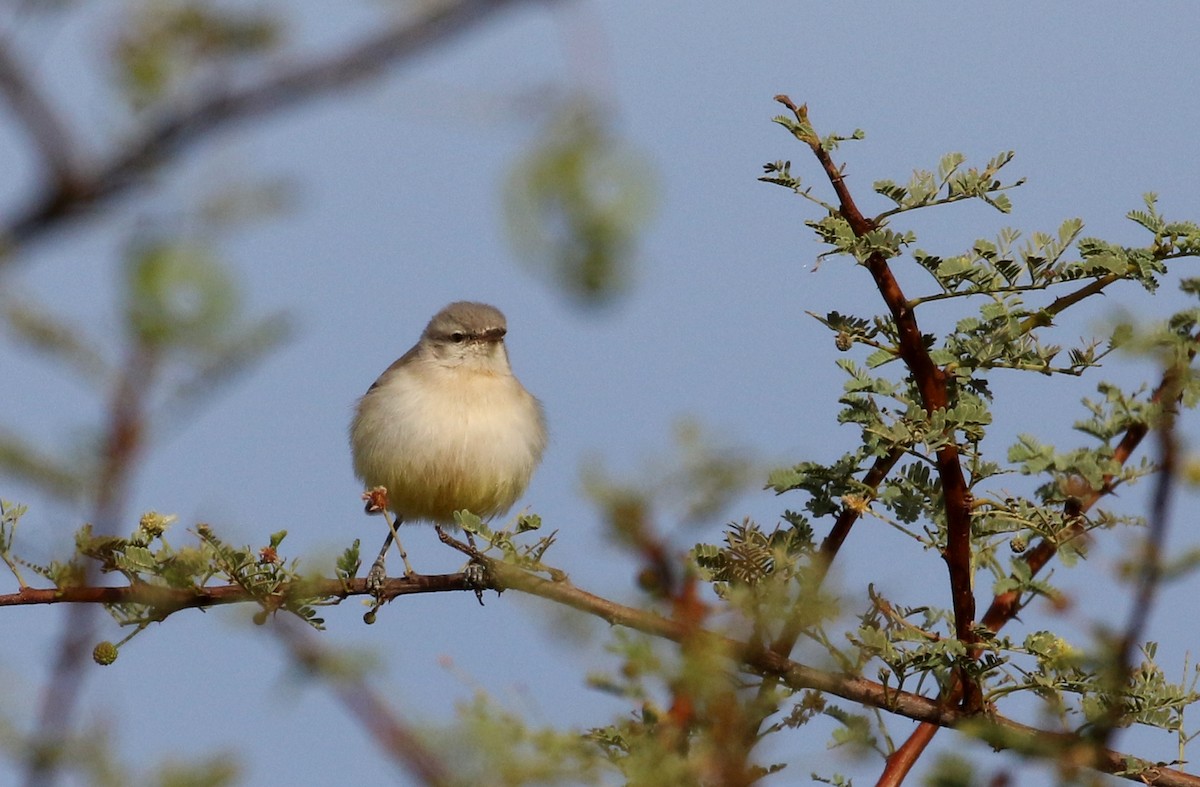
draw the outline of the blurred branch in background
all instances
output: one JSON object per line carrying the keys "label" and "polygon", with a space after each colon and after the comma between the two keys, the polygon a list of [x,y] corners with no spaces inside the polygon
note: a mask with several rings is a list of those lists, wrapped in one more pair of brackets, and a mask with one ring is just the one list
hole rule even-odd
{"label": "blurred branch in background", "polygon": [[610,303],[632,285],[632,264],[636,241],[652,214],[656,191],[649,162],[616,136],[606,109],[584,95],[563,104],[510,175],[504,201],[509,232],[519,253],[533,270],[558,285],[579,303],[590,307]]}
{"label": "blurred branch in background", "polygon": [[56,111],[42,94],[40,88],[32,83],[24,67],[16,58],[5,41],[0,38],[0,88],[16,121],[23,127],[30,142],[36,147],[47,172],[45,179],[65,191],[74,190],[80,150]]}
{"label": "blurred branch in background", "polygon": [[[37,140],[47,169],[39,193],[0,222],[0,269],[14,261],[13,252],[87,210],[91,210],[145,183],[143,176],[178,154],[182,149],[231,124],[286,110],[367,80],[475,26],[506,7],[517,5],[522,0],[460,0],[417,5],[419,9],[374,34],[328,55],[307,57],[298,65],[266,71],[240,86],[208,91],[182,101],[182,106],[159,106],[149,100],[162,90],[161,77],[134,77],[127,80],[144,118],[127,140],[96,160],[80,161],[83,152],[73,149],[49,102],[25,82],[10,50],[0,57],[0,84],[11,106]],[[209,7],[188,4],[178,7],[191,22],[182,26],[194,36],[242,37],[242,48],[264,47],[274,41],[266,20],[257,20],[251,25],[233,25],[221,12]],[[210,42],[199,51],[240,52],[239,46],[216,47]],[[146,58],[129,57],[126,62],[136,70],[147,69]],[[137,50],[127,42],[126,52]]]}
{"label": "blurred branch in background", "polygon": [[425,742],[415,729],[398,716],[369,681],[361,666],[345,655],[335,652],[321,644],[304,626],[295,620],[283,619],[272,628],[286,647],[293,662],[312,676],[321,680],[331,688],[345,709],[372,737],[381,751],[416,782],[433,787],[446,787],[457,783],[446,765]]}

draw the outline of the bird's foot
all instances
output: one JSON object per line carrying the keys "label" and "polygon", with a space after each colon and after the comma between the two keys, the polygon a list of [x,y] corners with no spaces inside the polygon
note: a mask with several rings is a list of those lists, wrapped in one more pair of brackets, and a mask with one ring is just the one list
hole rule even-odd
{"label": "bird's foot", "polygon": [[483,607],[483,591],[487,589],[488,585],[488,575],[486,566],[479,562],[472,560],[463,569],[464,580],[467,585],[474,593],[479,604]]}
{"label": "bird's foot", "polygon": [[385,559],[381,555],[373,564],[366,577],[366,588],[370,593],[378,598],[387,582]]}
{"label": "bird's foot", "polygon": [[476,562],[470,562],[463,569],[464,578],[468,586],[476,591],[486,589],[487,585],[487,572],[485,566]]}

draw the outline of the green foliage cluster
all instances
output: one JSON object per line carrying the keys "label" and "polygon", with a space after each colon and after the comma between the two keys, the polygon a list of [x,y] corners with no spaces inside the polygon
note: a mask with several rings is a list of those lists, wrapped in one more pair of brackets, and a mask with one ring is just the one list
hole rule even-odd
{"label": "green foliage cluster", "polygon": [[738,783],[749,775],[753,780],[778,771],[780,766],[759,767],[746,761],[746,707],[737,699],[740,687],[736,674],[729,669],[729,653],[696,641],[686,641],[674,652],[644,636],[617,630],[609,649],[619,660],[620,670],[613,675],[593,675],[592,686],[617,696],[635,708],[627,717],[613,724],[591,730],[587,736],[600,747],[608,761],[628,784],[717,784]]}
{"label": "green foliage cluster", "polygon": [[650,215],[654,190],[646,163],[611,131],[602,112],[587,101],[567,102],[553,114],[541,135],[513,169],[508,182],[505,207],[507,225],[517,250],[533,269],[554,280],[563,290],[587,306],[611,302],[631,284],[630,266],[637,237]]}
{"label": "green foliage cluster", "polygon": [[[119,643],[118,647],[151,625],[186,607],[194,606],[186,592],[196,593],[215,585],[236,586],[246,592],[242,600],[254,600],[264,608],[255,621],[264,623],[266,614],[282,609],[292,613],[321,630],[324,620],[316,615],[314,595],[300,569],[300,559],[285,560],[278,554],[287,531],[272,533],[265,547],[234,547],[220,539],[209,525],[199,524],[194,528],[195,545],[174,547],[165,536],[177,517],[148,512],[142,516],[136,529],[127,537],[97,534],[89,523],[82,526],[75,535],[75,549],[72,559],[38,564],[19,557],[12,552],[11,525],[6,530],[11,535],[0,542],[0,555],[15,573],[23,565],[61,590],[81,587],[86,579],[88,561],[96,565],[101,573],[120,575],[129,586],[141,590],[142,600],[115,602],[104,605],[120,626],[134,629]],[[337,559],[336,575],[343,585],[353,579],[359,564],[357,541]],[[183,592],[155,594],[155,590]]]}
{"label": "green foliage cluster", "polygon": [[113,51],[120,81],[126,97],[135,108],[144,109],[164,100],[175,99],[204,75],[220,69],[229,70],[239,59],[261,54],[278,43],[281,37],[279,20],[273,15],[257,11],[251,12],[209,4],[166,2],[140,2],[142,7],[130,15],[133,25],[122,32]]}
{"label": "green foliage cluster", "polygon": [[455,523],[467,533],[482,540],[484,545],[480,554],[498,557],[508,564],[533,571],[543,571],[547,569],[542,562],[542,558],[555,541],[556,531],[530,542],[522,540],[521,536],[540,530],[542,523],[540,517],[534,514],[523,514],[515,518],[511,527],[494,530],[475,514],[464,510],[455,513]]}
{"label": "green foliage cluster", "polygon": [[[607,769],[601,751],[588,738],[573,731],[560,731],[549,728],[534,728],[520,715],[496,706],[486,695],[481,694],[458,708],[459,724],[433,737],[434,747],[445,752],[447,761],[457,762],[456,774],[463,784],[490,784],[515,787],[534,784],[597,783]],[[462,740],[472,741],[469,747],[462,747]]]}
{"label": "green foliage cluster", "polygon": [[[68,373],[100,391],[118,390],[113,407],[126,408],[127,417],[138,421],[141,438],[189,417],[220,387],[237,378],[285,339],[291,327],[282,314],[249,321],[242,313],[235,281],[199,239],[137,237],[129,244],[121,273],[120,346],[106,346],[93,332],[27,294],[9,290],[0,296],[0,322],[14,341],[61,365]],[[61,451],[52,451],[16,432],[0,427],[0,472],[42,488],[53,498],[85,499],[97,493],[94,483],[111,437],[80,424],[78,442]]]}
{"label": "green foliage cluster", "polygon": [[[945,156],[934,171],[917,171],[905,186],[884,179],[874,189],[895,206],[869,218],[870,232],[856,231],[839,206],[818,199],[783,160],[766,165],[763,180],[792,190],[824,208],[826,216],[806,222],[828,249],[821,257],[845,256],[864,267],[895,260],[898,265],[913,264],[928,275],[929,291],[902,304],[919,316],[925,304],[959,298],[963,316],[943,336],[923,335],[923,347],[947,382],[949,406],[929,411],[911,368],[899,362],[905,355],[894,310],[869,318],[831,312],[814,316],[833,333],[839,352],[862,352],[836,362],[846,375],[839,421],[859,428],[859,445],[828,463],[805,461],[771,472],[767,486],[779,494],[800,495],[804,514],[831,523],[848,512],[881,520],[911,538],[917,548],[945,555],[948,545],[946,505],[939,472],[939,449],[955,447],[969,488],[973,574],[990,576],[992,594],[1018,593],[1019,609],[1038,596],[1061,600],[1063,594],[1026,559],[1031,544],[1048,545],[1062,564],[1074,566],[1095,530],[1142,525],[1145,519],[1108,508],[1106,494],[1154,472],[1151,459],[1130,460],[1121,439],[1161,426],[1167,409],[1193,406],[1200,389],[1188,366],[1197,346],[1196,306],[1190,306],[1152,326],[1114,325],[1108,335],[1066,348],[1044,337],[1062,312],[1120,282],[1133,282],[1153,293],[1163,282],[1169,260],[1200,254],[1200,226],[1162,217],[1153,194],[1127,216],[1151,235],[1143,246],[1131,247],[1082,236],[1083,221],[1069,218],[1054,232],[1029,235],[1005,228],[996,239],[978,239],[957,255],[934,254],[917,248],[914,232],[890,227],[903,213],[975,198],[1004,213],[1012,208],[1001,173],[1013,156],[1004,152],[981,168],[964,170],[961,154]],[[1119,688],[1112,683],[1115,642],[1102,641],[1086,654],[1046,631],[1012,639],[980,627],[977,646],[956,639],[952,611],[934,604],[941,594],[908,608],[871,589],[853,627],[833,623],[831,603],[814,593],[812,574],[824,575],[825,561],[810,535],[818,526],[789,511],[784,521],[803,521],[802,534],[745,523],[730,525],[723,545],[698,545],[691,554],[701,575],[749,621],[765,648],[807,607],[801,639],[817,644],[850,675],[876,675],[886,686],[948,694],[963,674],[981,682],[988,704],[1015,693],[1037,695],[1068,729],[1108,722],[1114,702],[1125,710],[1120,721],[1158,727],[1177,735],[1180,747],[1194,736],[1183,728],[1183,709],[1199,700],[1194,675],[1174,684],[1153,661],[1154,644],[1143,644],[1143,661]],[[1118,347],[1152,355],[1178,380],[1167,397],[1098,380],[1096,397],[1083,398],[1085,416],[1075,424],[1084,444],[1061,449],[1032,433],[1016,434],[1004,456],[985,449],[994,403],[992,378],[999,371],[1079,377],[1092,372]],[[864,482],[872,465],[892,456],[896,468],[877,485]],[[778,121],[805,143],[817,138],[810,126],[785,116]],[[1194,297],[1196,282],[1184,278],[1179,289]],[[1037,480],[1033,489],[1021,493],[1021,476]],[[826,152],[846,137],[822,139]]]}
{"label": "green foliage cluster", "polygon": [[[1141,644],[1141,659],[1121,678],[1117,637],[1101,637],[1086,650],[1047,630],[1010,635],[978,625],[976,642],[957,638],[953,610],[936,605],[945,592],[934,593],[917,605],[898,604],[871,586],[861,601],[820,587],[837,549],[818,542],[815,533],[850,515],[881,520],[913,540],[915,549],[947,554],[949,526],[939,467],[939,451],[952,446],[958,455],[969,491],[972,577],[990,577],[980,588],[998,597],[1015,593],[1017,611],[1039,596],[1061,604],[1065,594],[1038,569],[1050,558],[1069,568],[1085,557],[1090,532],[1143,526],[1145,519],[1109,507],[1111,491],[1137,482],[1157,469],[1151,458],[1132,459],[1122,441],[1161,426],[1176,406],[1193,407],[1200,389],[1188,370],[1197,345],[1197,308],[1191,305],[1153,325],[1114,324],[1107,335],[1064,347],[1048,336],[1061,313],[1123,281],[1153,292],[1162,284],[1171,260],[1200,254],[1200,226],[1163,218],[1151,193],[1128,217],[1151,234],[1145,245],[1134,248],[1083,236],[1083,221],[1068,219],[1053,233],[1005,231],[949,256],[920,250],[914,231],[890,227],[904,213],[974,198],[1006,213],[1012,206],[1001,174],[1013,156],[1004,152],[976,170],[952,153],[933,171],[917,171],[905,185],[880,180],[874,190],[895,205],[868,219],[871,231],[857,231],[839,207],[813,196],[784,160],[766,165],[765,181],[789,188],[825,209],[825,216],[806,222],[828,249],[821,257],[845,256],[866,268],[906,257],[929,278],[928,291],[901,304],[919,315],[926,304],[959,300],[962,314],[943,335],[925,334],[921,341],[950,394],[946,408],[929,409],[905,353],[894,309],[869,318],[830,312],[813,316],[833,333],[845,379],[839,421],[858,428],[857,446],[830,462],[803,461],[769,473],[768,489],[799,497],[800,512],[786,510],[772,529],[749,520],[729,525],[722,544],[699,544],[690,552],[693,577],[710,585],[720,603],[700,614],[766,650],[794,636],[823,653],[847,676],[873,677],[889,689],[947,696],[964,679],[979,683],[986,708],[998,707],[1014,694],[1036,697],[1047,716],[1084,737],[1097,726],[1139,724],[1164,730],[1178,741],[1172,762],[1186,761],[1184,746],[1197,734],[1184,726],[1184,710],[1198,701],[1197,670],[1185,665],[1180,683],[1167,679],[1152,642]],[[822,719],[834,722],[831,744],[888,756],[895,748],[881,712],[850,712],[817,693],[783,688],[775,681],[739,677],[726,652],[685,639],[675,651],[646,636],[616,633],[613,646],[621,667],[592,681],[640,708],[626,720],[591,732],[629,783],[653,783],[654,776],[678,783],[751,783],[782,768],[782,763],[759,765],[747,754],[766,737]],[[991,448],[995,374],[1092,375],[1116,349],[1151,355],[1178,381],[1167,391],[1095,381],[1096,397],[1083,397],[1082,444],[1061,448],[1032,433],[1011,434],[1008,451]],[[645,527],[644,498],[626,493],[608,512],[621,532]],[[862,134],[819,138],[806,124],[782,118],[793,134],[827,152]],[[958,784],[970,771],[947,760],[935,778]],[[870,470],[884,461],[890,472],[869,484]],[[1192,297],[1200,287],[1184,278],[1179,289]],[[684,590],[668,599],[677,617]],[[834,784],[848,783],[837,774],[813,777]],[[1137,777],[1145,766],[1130,763],[1126,773]],[[842,614],[864,604],[847,625]],[[1034,565],[1029,556],[1050,550]]]}

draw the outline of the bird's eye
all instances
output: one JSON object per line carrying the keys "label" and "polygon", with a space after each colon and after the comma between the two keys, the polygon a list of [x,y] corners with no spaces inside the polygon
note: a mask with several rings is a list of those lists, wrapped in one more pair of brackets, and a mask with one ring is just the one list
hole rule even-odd
{"label": "bird's eye", "polygon": [[462,343],[466,338],[464,333],[460,332],[455,332],[450,335],[451,342],[457,343]]}

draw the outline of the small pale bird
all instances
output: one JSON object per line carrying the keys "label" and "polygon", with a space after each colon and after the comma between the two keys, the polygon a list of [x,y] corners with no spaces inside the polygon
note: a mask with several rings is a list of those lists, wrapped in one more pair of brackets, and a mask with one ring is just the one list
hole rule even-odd
{"label": "small pale bird", "polygon": [[[506,513],[524,492],[548,441],[542,404],[513,376],[504,342],[507,329],[505,316],[493,306],[472,302],[454,302],[433,316],[415,346],[384,371],[357,404],[349,433],[355,473],[369,489],[379,486],[387,488],[389,507],[400,521],[453,524],[453,511],[464,509],[484,518]],[[385,556],[396,535],[391,530],[367,577],[368,586],[378,590],[386,578]],[[407,573],[413,573],[401,546]]]}

